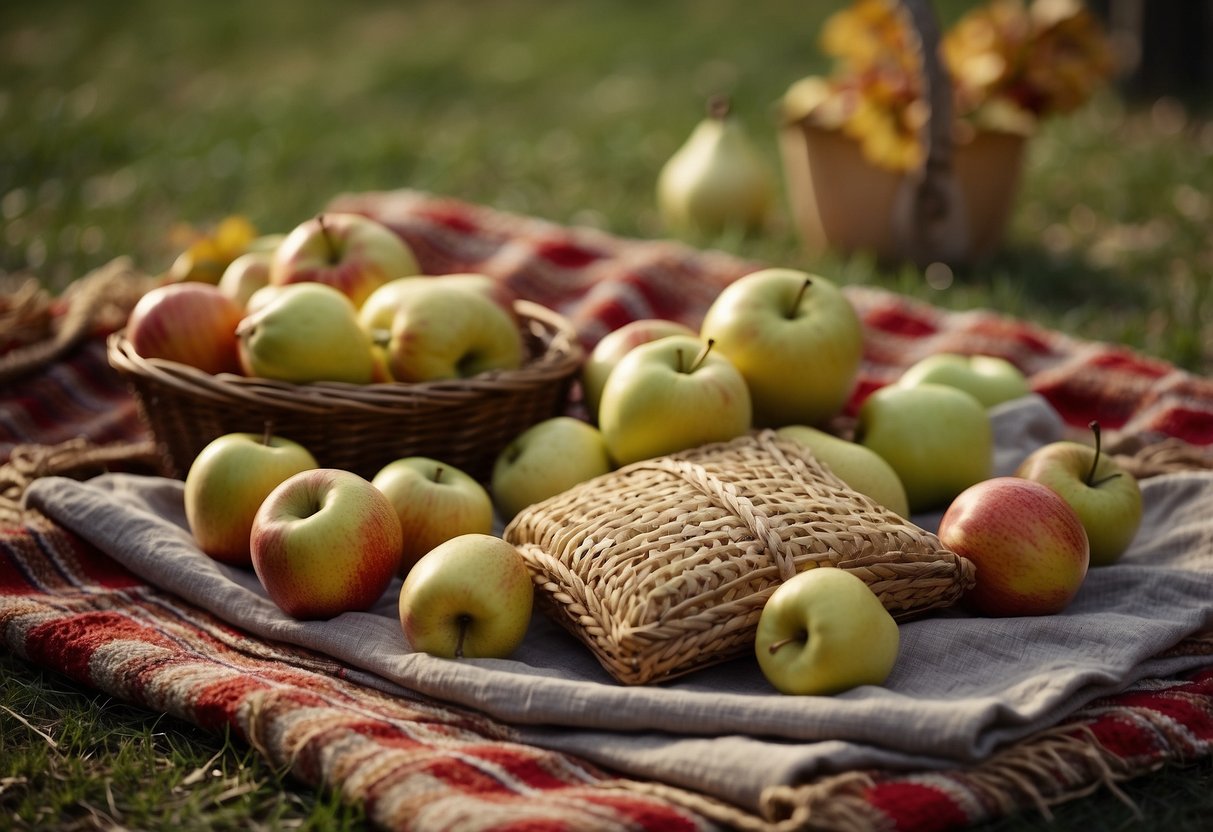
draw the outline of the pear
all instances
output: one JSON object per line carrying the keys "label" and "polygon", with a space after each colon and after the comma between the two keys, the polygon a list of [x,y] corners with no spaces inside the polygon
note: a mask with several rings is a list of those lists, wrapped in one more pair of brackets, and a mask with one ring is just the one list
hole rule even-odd
{"label": "pear", "polygon": [[766,222],[774,206],[775,193],[774,180],[770,169],[753,144],[741,123],[730,114],[730,103],[727,97],[716,96],[708,101],[708,115],[697,125],[688,139],[666,163],[660,172],[657,188],[657,202],[662,219],[668,229],[677,234],[713,237],[732,230],[747,232],[759,230]]}
{"label": "pear", "polygon": [[326,284],[307,282],[280,287],[276,295],[258,311],[245,317],[236,329],[242,366],[246,375],[298,383],[318,381],[337,381],[364,384],[373,381],[375,370],[371,336],[359,324],[356,306],[342,292]]}

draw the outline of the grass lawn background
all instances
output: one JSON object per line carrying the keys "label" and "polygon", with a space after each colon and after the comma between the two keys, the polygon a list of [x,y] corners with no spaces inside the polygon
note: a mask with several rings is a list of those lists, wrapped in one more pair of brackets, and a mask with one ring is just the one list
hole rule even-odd
{"label": "grass lawn background", "polygon": [[[775,171],[779,169],[774,128],[774,103],[793,80],[826,67],[814,40],[822,19],[842,3],[598,0],[558,3],[531,0],[320,3],[271,0],[249,4],[166,2],[69,3],[48,1],[0,7],[0,278],[32,273],[55,288],[121,254],[151,272],[166,268],[176,252],[170,235],[177,222],[207,227],[229,213],[245,213],[264,231],[285,231],[343,191],[411,187],[627,236],[662,236],[652,193],[659,168],[690,133],[709,95],[724,91]],[[767,262],[817,271],[839,282],[881,285],[952,308],[990,307],[1083,337],[1124,343],[1204,375],[1213,374],[1213,134],[1207,101],[1129,101],[1110,89],[1074,116],[1047,123],[1032,143],[1005,251],[984,266],[959,272],[949,289],[931,289],[916,269],[882,271],[866,258],[811,257],[801,246],[785,210],[763,238],[696,241]],[[0,828],[90,827],[112,822],[132,828],[329,828],[357,821],[357,811],[293,787],[243,749],[169,719],[123,706],[0,655]],[[1135,799],[1175,829],[1213,812],[1213,768],[1207,760],[1192,770],[1163,772],[1130,785]],[[1061,825],[1117,828],[1134,817],[1113,795],[1105,794],[1058,810]],[[973,3],[937,2],[946,21]],[[1032,815],[999,828],[1035,828]]]}

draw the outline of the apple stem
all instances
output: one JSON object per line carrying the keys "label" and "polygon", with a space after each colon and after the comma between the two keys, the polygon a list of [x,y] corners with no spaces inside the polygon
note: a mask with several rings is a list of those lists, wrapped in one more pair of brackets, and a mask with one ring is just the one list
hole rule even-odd
{"label": "apple stem", "polygon": [[329,260],[330,264],[336,264],[338,260],[336,247],[326,224],[324,214],[318,214],[317,220],[322,235],[327,243],[329,252]]}
{"label": "apple stem", "polygon": [[788,315],[789,319],[795,318],[800,304],[805,294],[809,288],[812,282],[811,278],[806,277],[799,289],[795,297]]}
{"label": "apple stem", "polygon": [[795,635],[773,643],[768,648],[770,653],[774,654],[777,650],[790,643],[807,641],[807,632],[801,631]]}
{"label": "apple stem", "polygon": [[1120,476],[1120,472],[1115,473],[1097,481],[1093,480],[1099,462],[1101,450],[1101,430],[1098,421],[1092,420],[1088,426],[1094,434],[1095,451],[1093,457],[1091,466],[1085,478],[1085,483],[1090,487],[1096,487],[1117,477]]}
{"label": "apple stem", "polygon": [[433,482],[437,483],[441,481],[444,470],[443,466],[437,466],[434,472],[432,480]]}
{"label": "apple stem", "polygon": [[271,420],[267,420],[264,424],[262,439],[262,444],[266,446],[270,446],[273,429],[273,423]]}
{"label": "apple stem", "polygon": [[459,632],[454,654],[457,659],[463,658],[463,647],[468,627],[472,622],[472,617],[465,613],[457,616],[457,623],[459,627]]}
{"label": "apple stem", "polygon": [[[714,339],[708,339],[706,343],[697,355],[687,373],[693,373],[703,362],[714,346]],[[679,354],[681,364],[681,351]]]}
{"label": "apple stem", "polygon": [[707,103],[707,112],[708,116],[714,119],[722,121],[728,117],[731,111],[731,101],[729,96],[725,94],[717,94],[710,97]]}

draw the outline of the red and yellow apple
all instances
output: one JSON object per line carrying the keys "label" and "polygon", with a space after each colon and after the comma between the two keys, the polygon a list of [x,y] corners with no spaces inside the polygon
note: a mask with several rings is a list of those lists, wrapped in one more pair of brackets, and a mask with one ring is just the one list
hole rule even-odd
{"label": "red and yellow apple", "polygon": [[317,467],[291,476],[271,491],[255,515],[249,538],[253,568],[271,600],[290,616],[299,619],[329,619],[343,612],[365,610],[378,601],[399,570],[403,538],[397,513],[386,496],[369,481],[349,471]]}
{"label": "red and yellow apple", "polygon": [[243,315],[243,309],[214,285],[200,282],[183,282],[163,285],[150,290],[137,301],[128,318],[125,334],[135,352],[145,358],[159,358],[186,364],[211,374],[240,372],[236,331]]}
{"label": "red and yellow apple", "polygon": [[303,282],[318,282],[333,286],[352,300],[357,307],[378,287],[396,278],[418,274],[419,267],[411,250],[401,237],[379,222],[363,215],[348,213],[326,213],[302,222],[285,237],[274,251],[270,280],[275,286]]}
{"label": "red and yellow apple", "polygon": [[974,562],[976,582],[961,601],[975,612],[988,616],[1025,616],[1057,614],[1065,609],[1081,587],[1089,567],[1089,547],[1086,533],[1075,511],[1054,491],[1040,483],[1017,477],[992,477],[966,489],[951,502],[940,523],[938,537],[946,548]]}

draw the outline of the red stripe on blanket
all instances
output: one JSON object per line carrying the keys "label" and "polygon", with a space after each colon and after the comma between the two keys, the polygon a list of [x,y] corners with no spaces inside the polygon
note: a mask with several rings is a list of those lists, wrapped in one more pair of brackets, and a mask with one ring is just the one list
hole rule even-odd
{"label": "red stripe on blanket", "polygon": [[115,612],[98,611],[82,613],[32,627],[26,635],[25,644],[26,654],[30,660],[53,669],[83,683],[90,684],[94,682],[89,668],[95,649],[119,639],[129,639],[172,649],[175,644],[153,629]]}
{"label": "red stripe on blanket", "polygon": [[865,797],[872,806],[886,815],[892,822],[892,828],[909,832],[939,832],[964,826],[973,822],[954,799],[937,788],[908,779],[875,784],[865,791]]}

